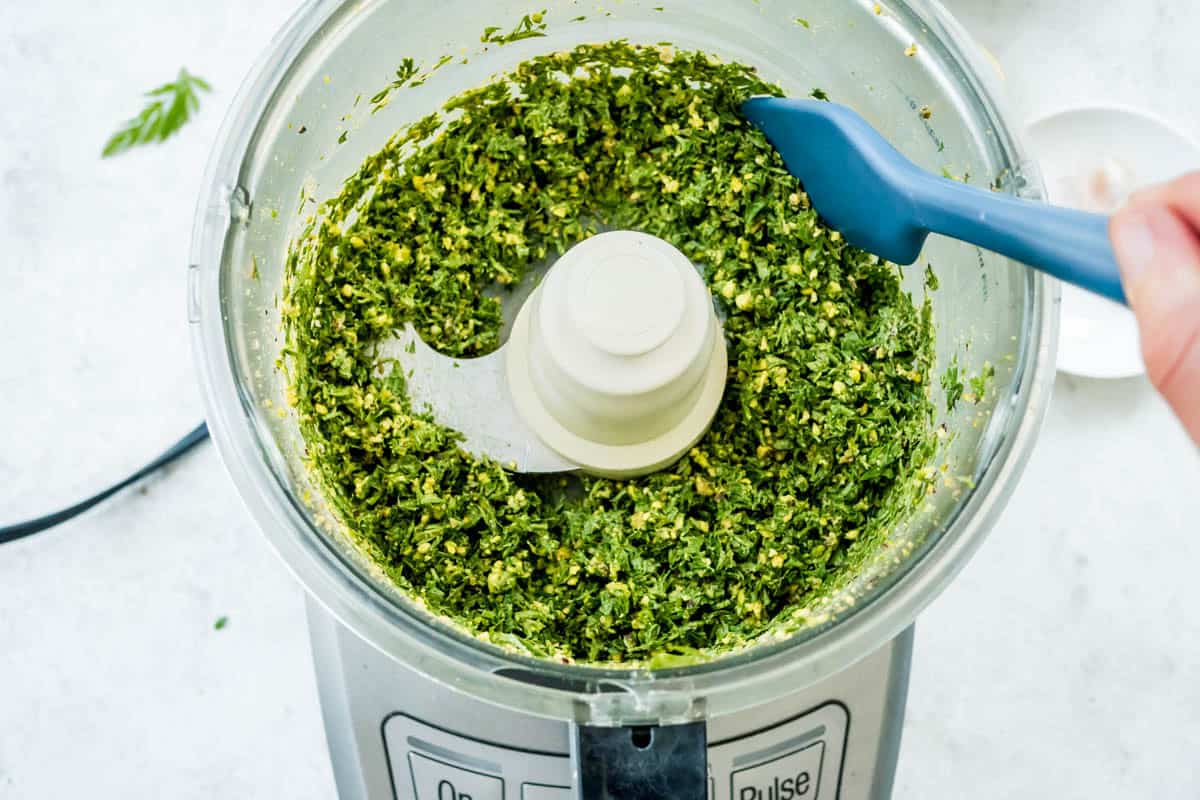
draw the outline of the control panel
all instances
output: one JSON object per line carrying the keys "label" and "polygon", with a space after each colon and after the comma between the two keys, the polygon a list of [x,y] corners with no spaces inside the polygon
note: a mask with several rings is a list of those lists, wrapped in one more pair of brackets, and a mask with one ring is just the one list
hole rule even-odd
{"label": "control panel", "polygon": [[[574,800],[569,754],[527,750],[481,740],[437,727],[400,712],[386,718],[383,730],[394,794],[397,800]],[[849,722],[846,706],[830,701],[795,718],[739,737],[710,742],[708,750],[709,800],[834,800],[838,797]]]}

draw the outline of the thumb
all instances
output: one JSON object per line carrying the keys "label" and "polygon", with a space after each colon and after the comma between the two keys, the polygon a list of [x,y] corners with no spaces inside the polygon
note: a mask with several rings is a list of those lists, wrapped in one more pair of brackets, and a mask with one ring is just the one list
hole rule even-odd
{"label": "thumb", "polygon": [[1200,235],[1166,205],[1151,205],[1127,208],[1117,213],[1110,223],[1110,234],[1125,290],[1138,321],[1143,356],[1149,377],[1176,413],[1195,442],[1200,443]]}

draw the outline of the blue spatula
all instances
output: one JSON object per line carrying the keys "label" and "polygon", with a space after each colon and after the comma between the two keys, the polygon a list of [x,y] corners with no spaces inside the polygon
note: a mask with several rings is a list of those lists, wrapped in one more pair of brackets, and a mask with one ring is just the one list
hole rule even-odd
{"label": "blue spatula", "polygon": [[826,101],[757,97],[742,104],[743,115],[761,130],[781,155],[788,170],[802,181],[815,209],[852,244],[900,265],[915,262],[930,231],[975,244],[1120,303],[1126,302],[1108,235],[1106,216],[1053,207],[975,188],[922,170],[899,153],[860,116],[847,107]]}

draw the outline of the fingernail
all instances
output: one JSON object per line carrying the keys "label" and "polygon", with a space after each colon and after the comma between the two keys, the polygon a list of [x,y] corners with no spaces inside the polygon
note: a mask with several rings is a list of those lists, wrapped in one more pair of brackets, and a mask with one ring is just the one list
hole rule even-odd
{"label": "fingernail", "polygon": [[1112,225],[1112,236],[1114,251],[1126,283],[1132,282],[1151,268],[1155,253],[1155,237],[1148,216],[1142,212],[1132,211],[1114,218]]}

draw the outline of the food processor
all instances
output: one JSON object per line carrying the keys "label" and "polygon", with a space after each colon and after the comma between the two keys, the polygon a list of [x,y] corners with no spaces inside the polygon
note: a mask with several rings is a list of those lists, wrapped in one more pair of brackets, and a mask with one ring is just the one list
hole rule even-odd
{"label": "food processor", "polygon": [[[855,109],[917,165],[1025,198],[1040,198],[1040,183],[985,86],[972,44],[937,2],[724,0],[714,2],[542,0],[535,9],[514,1],[313,0],[296,13],[261,58],[231,107],[210,162],[197,211],[188,275],[188,313],[212,432],[226,466],[260,527],[305,588],[317,682],[338,792],[344,800],[399,798],[462,800],[714,797],[718,800],[824,800],[890,797],[905,703],[915,618],[972,555],[1013,490],[1036,436],[1054,372],[1058,293],[1054,283],[1014,263],[960,242],[933,237],[903,283],[916,299],[925,292],[925,263],[935,264],[940,288],[930,295],[938,341],[931,395],[938,410],[939,453],[925,470],[945,473],[923,503],[843,587],[823,599],[799,625],[719,658],[683,666],[608,667],[563,663],[517,654],[475,638],[407,596],[351,543],[304,464],[304,443],[286,398],[279,310],[288,247],[308,215],[400,127],[431,112],[451,96],[534,56],[588,42],[670,43],[750,64],[794,97],[819,89]],[[969,373],[994,364],[996,383],[983,402],[947,404],[937,376],[953,363]],[[428,67],[450,55],[444,65],[373,113],[368,102],[407,57]],[[486,27],[508,28],[535,12],[546,29],[500,46],[480,40]]]}

